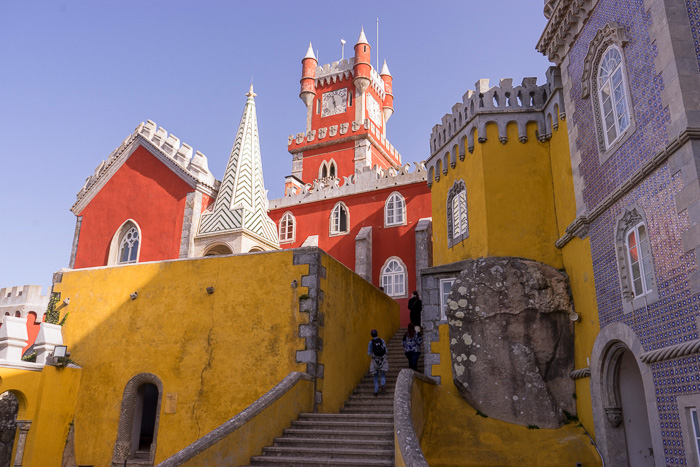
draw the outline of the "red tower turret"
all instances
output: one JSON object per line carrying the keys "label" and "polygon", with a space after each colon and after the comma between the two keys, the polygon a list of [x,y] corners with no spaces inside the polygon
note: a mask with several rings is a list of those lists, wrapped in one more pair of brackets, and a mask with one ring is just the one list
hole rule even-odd
{"label": "red tower turret", "polygon": [[358,104],[356,107],[355,120],[360,122],[364,120],[365,110],[366,105],[364,95],[371,82],[371,48],[366,38],[363,27],[360,36],[354,47],[355,55],[355,60],[353,69],[354,73],[354,78],[353,83],[355,87],[358,100]]}
{"label": "red tower turret", "polygon": [[307,114],[306,131],[311,131],[311,121],[313,113],[313,101],[316,94],[315,78],[318,62],[313,52],[312,44],[310,43],[306,54],[302,61],[302,77],[300,81],[301,85],[300,97],[307,107]]}
{"label": "red tower turret", "polygon": [[385,96],[382,107],[384,119],[384,133],[386,136],[386,123],[393,113],[394,112],[393,103],[393,93],[392,88],[393,78],[389,71],[388,67],[385,59],[380,75],[384,83],[385,89]]}

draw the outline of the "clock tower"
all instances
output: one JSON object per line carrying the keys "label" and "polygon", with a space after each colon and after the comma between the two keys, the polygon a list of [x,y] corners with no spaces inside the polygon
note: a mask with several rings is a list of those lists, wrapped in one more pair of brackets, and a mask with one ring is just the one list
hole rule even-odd
{"label": "clock tower", "polygon": [[311,44],[302,60],[302,72],[300,97],[307,107],[306,131],[289,137],[288,148],[293,157],[292,175],[286,178],[286,190],[296,193],[306,184],[325,183],[334,178],[342,180],[358,171],[375,166],[384,169],[401,166],[401,156],[386,138],[386,127],[388,119],[393,113],[392,77],[385,62],[380,72],[371,66],[371,49],[363,29],[354,47],[355,57],[319,66]]}

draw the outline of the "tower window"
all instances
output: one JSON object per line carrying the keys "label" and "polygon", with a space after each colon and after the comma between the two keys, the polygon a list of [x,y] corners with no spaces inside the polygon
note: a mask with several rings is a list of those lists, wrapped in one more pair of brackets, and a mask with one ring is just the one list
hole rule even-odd
{"label": "tower window", "polygon": [[320,99],[317,99],[316,102],[316,114],[319,114],[320,112]]}
{"label": "tower window", "polygon": [[291,212],[286,212],[283,216],[280,221],[279,228],[279,239],[281,243],[293,242],[295,238],[295,219]]}
{"label": "tower window", "polygon": [[348,233],[349,229],[349,217],[347,208],[344,203],[340,202],[335,205],[332,211],[331,215],[330,224],[330,235],[339,235]]}
{"label": "tower window", "polygon": [[463,179],[455,182],[448,192],[446,211],[447,215],[448,247],[451,247],[469,237],[467,202],[466,187]]}
{"label": "tower window", "polygon": [[352,106],[353,102],[353,93],[351,90],[348,94],[348,106]]}
{"label": "tower window", "polygon": [[402,195],[397,192],[395,192],[390,195],[385,204],[385,226],[405,225],[406,219],[405,201]]}
{"label": "tower window", "polygon": [[599,102],[599,116],[607,149],[630,127],[630,120],[626,81],[623,70],[621,51],[615,46],[611,46],[603,55],[600,62],[597,82]]}
{"label": "tower window", "polygon": [[110,247],[110,251],[108,259],[108,265],[123,264],[129,264],[138,262],[140,257],[141,233],[139,226],[132,220],[127,220],[117,231],[113,237]]}

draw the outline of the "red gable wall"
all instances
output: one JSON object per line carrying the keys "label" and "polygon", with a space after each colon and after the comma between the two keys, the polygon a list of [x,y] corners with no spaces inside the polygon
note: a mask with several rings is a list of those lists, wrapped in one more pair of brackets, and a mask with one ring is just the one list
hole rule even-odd
{"label": "red gable wall", "polygon": [[111,241],[117,230],[127,219],[133,219],[139,226],[141,230],[140,262],[173,259],[178,258],[182,232],[183,217],[186,199],[186,195],[194,189],[141,145],[134,152],[94,197],[80,214],[82,221],[74,267],[79,268],[102,266],[107,264]]}

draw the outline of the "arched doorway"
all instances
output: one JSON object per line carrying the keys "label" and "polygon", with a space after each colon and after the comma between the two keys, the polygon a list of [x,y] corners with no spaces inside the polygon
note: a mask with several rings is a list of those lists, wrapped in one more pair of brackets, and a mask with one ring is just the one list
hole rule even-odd
{"label": "arched doorway", "polygon": [[154,384],[148,383],[144,383],[138,388],[134,403],[134,414],[132,426],[132,457],[135,459],[149,459],[151,446],[153,442],[154,438],[159,393],[158,389]]}
{"label": "arched doorway", "polygon": [[113,466],[122,466],[132,460],[136,463],[153,463],[155,457],[160,410],[163,388],[161,381],[153,374],[145,373],[134,376],[126,385],[123,396],[117,438],[115,445],[112,463]]}
{"label": "arched doorway", "polygon": [[12,392],[8,391],[0,394],[0,466],[8,466],[12,465],[12,454],[15,437],[17,429],[17,425],[16,421],[19,408],[19,402],[16,396]]}
{"label": "arched doorway", "polygon": [[651,467],[655,465],[653,454],[651,435],[643,385],[641,374],[634,355],[627,349],[620,358],[618,381],[621,405],[622,423],[625,433],[625,443],[629,466]]}
{"label": "arched doorway", "polygon": [[611,339],[601,346],[602,350],[599,356],[599,372],[592,372],[592,396],[594,403],[594,412],[596,436],[599,445],[602,449],[606,461],[609,465],[650,467],[655,465],[654,441],[649,422],[649,409],[645,387],[645,379],[635,354],[626,343],[616,339]]}
{"label": "arched doorway", "polygon": [[222,244],[218,244],[214,246],[207,249],[204,255],[205,257],[212,256],[225,255],[229,255],[233,253],[231,249],[226,245]]}

